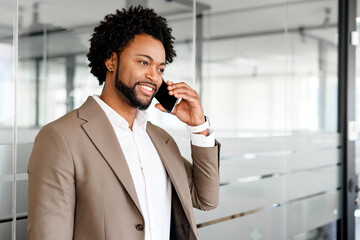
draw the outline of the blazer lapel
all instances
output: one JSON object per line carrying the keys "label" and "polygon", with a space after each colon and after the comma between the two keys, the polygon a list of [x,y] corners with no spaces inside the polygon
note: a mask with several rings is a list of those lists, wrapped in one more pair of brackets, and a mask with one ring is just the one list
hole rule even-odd
{"label": "blazer lapel", "polygon": [[141,214],[141,209],[132,178],[130,171],[114,130],[106,115],[96,101],[92,97],[88,97],[87,101],[79,108],[79,118],[84,119],[86,122],[82,126],[82,127],[98,150],[112,169],[126,190]]}
{"label": "blazer lapel", "polygon": [[184,168],[183,160],[179,161],[175,158],[174,154],[171,154],[170,148],[168,144],[172,140],[167,136],[160,131],[152,123],[148,122],[147,127],[147,131],[162,161],[177,194],[179,198],[187,218],[192,225],[191,211],[192,209],[192,203],[187,201],[187,199],[191,199],[189,191],[189,187],[186,172]]}

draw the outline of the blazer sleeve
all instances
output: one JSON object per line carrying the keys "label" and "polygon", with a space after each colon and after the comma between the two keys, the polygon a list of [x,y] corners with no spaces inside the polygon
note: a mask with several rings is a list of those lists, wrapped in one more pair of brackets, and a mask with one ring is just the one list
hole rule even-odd
{"label": "blazer sleeve", "polygon": [[31,154],[28,166],[28,219],[27,240],[40,240],[44,239],[49,240],[69,240],[73,238],[75,194],[74,167],[70,151],[65,138],[59,129],[54,124],[50,124],[41,129],[35,140],[34,146]]}
{"label": "blazer sleeve", "polygon": [[214,147],[200,147],[192,145],[191,146],[193,164],[192,164],[184,158],[184,162],[188,178],[190,191],[194,207],[205,211],[213,209],[217,207],[219,199],[219,189],[220,185],[219,172],[220,148],[220,144],[217,140]]}

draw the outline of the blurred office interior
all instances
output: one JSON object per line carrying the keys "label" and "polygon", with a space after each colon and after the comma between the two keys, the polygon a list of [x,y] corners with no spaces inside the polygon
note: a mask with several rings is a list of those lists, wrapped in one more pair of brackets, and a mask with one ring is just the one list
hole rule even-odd
{"label": "blurred office interior", "polygon": [[[357,209],[357,176],[360,172],[356,125],[360,117],[360,76],[355,62],[360,54],[356,47],[356,31],[360,26],[360,3],[355,0],[146,0],[40,0],[0,0],[0,240],[26,240],[27,212],[27,164],[35,136],[41,127],[80,106],[89,95],[99,94],[102,88],[90,73],[86,57],[93,28],[108,14],[118,9],[140,4],[154,9],[158,14],[167,18],[176,38],[175,45],[178,57],[166,69],[164,78],[177,82],[184,81],[199,91],[204,110],[216,132],[216,138],[222,143],[220,203],[217,209],[209,212],[195,211],[200,240],[271,239],[360,239],[360,214]],[[146,112],[148,119],[169,131],[178,143],[184,156],[190,158],[189,137],[185,127],[173,116],[159,112],[153,105]]]}

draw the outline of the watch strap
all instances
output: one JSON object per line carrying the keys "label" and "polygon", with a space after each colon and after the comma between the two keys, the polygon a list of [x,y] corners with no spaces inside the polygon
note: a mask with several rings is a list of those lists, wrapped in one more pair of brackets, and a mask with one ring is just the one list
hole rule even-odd
{"label": "watch strap", "polygon": [[198,133],[203,131],[209,128],[210,127],[209,120],[207,116],[205,116],[205,122],[203,124],[196,126],[191,126],[187,125],[187,130],[192,133]]}

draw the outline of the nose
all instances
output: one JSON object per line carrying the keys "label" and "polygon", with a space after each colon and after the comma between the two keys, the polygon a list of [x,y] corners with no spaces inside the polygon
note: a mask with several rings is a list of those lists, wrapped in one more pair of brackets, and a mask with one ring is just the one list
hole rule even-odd
{"label": "nose", "polygon": [[157,71],[156,67],[150,67],[147,72],[146,71],[145,77],[155,83],[161,82],[162,78],[161,74]]}

